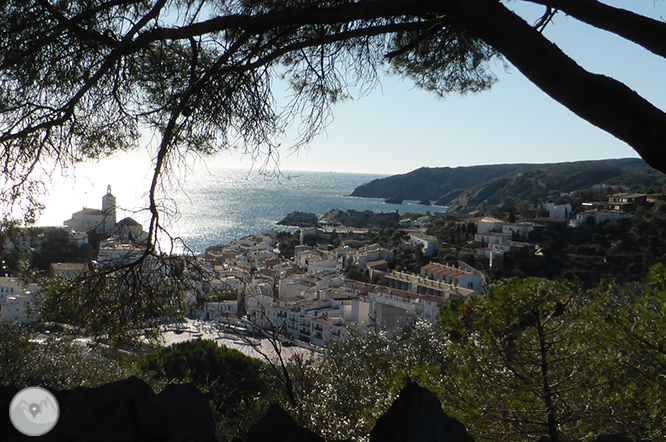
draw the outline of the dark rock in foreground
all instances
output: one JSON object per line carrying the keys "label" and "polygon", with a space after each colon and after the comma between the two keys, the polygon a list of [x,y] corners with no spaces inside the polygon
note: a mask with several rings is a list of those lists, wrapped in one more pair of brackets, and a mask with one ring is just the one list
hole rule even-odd
{"label": "dark rock in foreground", "polygon": [[[126,380],[110,383],[97,388],[79,388],[69,391],[53,392],[60,406],[60,418],[52,431],[40,437],[40,441],[81,442],[85,441],[142,442],[154,441],[215,442],[215,424],[206,396],[191,384],[170,385],[157,396],[148,385],[135,377]],[[412,382],[404,387],[389,409],[379,418],[370,434],[370,442],[474,442],[464,425],[444,412],[438,399],[432,392]],[[261,419],[251,427],[246,442],[326,442],[323,438],[312,431],[298,425],[285,410],[278,405],[272,405]],[[31,441],[36,439],[23,435],[14,429],[6,412],[0,421],[0,442]],[[18,392],[18,388],[0,386],[0,406],[7,410],[14,395]],[[633,442],[622,435],[600,435],[594,442]],[[549,442],[549,437],[542,437],[538,442]]]}
{"label": "dark rock in foreground", "polygon": [[[59,404],[60,416],[53,430],[39,438],[40,441],[65,441],[69,442],[98,441],[126,441],[131,442],[158,441],[215,442],[215,423],[207,399],[203,393],[190,384],[172,385],[156,395],[149,385],[135,377],[126,380],[110,383],[97,388],[79,388],[69,391],[53,392]],[[0,421],[0,441],[31,441],[35,439],[23,435],[15,430],[6,415],[7,422]],[[5,409],[9,409],[9,402],[19,389],[1,391],[0,399],[7,402]]]}
{"label": "dark rock in foreground", "polygon": [[473,438],[468,433],[464,425],[455,419],[446,415],[441,406],[439,399],[430,391],[411,381],[402,389],[398,397],[385,414],[380,417],[370,434],[370,442],[474,442]]}
{"label": "dark rock in foreground", "polygon": [[261,419],[253,425],[248,434],[247,438],[247,442],[325,442],[325,440],[310,430],[301,427],[292,419],[290,415],[277,404],[272,404]]}

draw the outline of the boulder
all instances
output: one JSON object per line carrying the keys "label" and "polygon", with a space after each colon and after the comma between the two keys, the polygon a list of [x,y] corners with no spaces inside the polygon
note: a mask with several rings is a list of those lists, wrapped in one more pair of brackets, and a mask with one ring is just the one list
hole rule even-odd
{"label": "boulder", "polygon": [[5,410],[9,410],[12,399],[20,390],[19,388],[8,386],[0,386],[0,408],[2,411],[0,414],[0,441],[11,440],[15,439],[8,439],[11,437],[18,437],[19,433],[14,428],[11,422],[9,414]]}
{"label": "boulder", "polygon": [[[49,442],[63,441],[72,442],[94,441],[101,442],[185,441],[190,442],[215,442],[215,423],[206,396],[191,384],[173,385],[156,395],[148,384],[135,377],[107,384],[95,388],[76,388],[72,390],[52,391],[58,402],[60,414],[57,424],[50,432],[40,437],[40,441]],[[33,439],[21,434],[12,427],[0,421],[0,442],[28,441]],[[0,398],[7,401],[7,409],[12,397],[5,398],[11,393],[15,394],[19,389],[9,390],[0,390]],[[5,432],[6,426],[10,431]]]}
{"label": "boulder", "polygon": [[325,442],[325,440],[310,430],[299,426],[288,413],[277,404],[273,404],[268,409],[263,417],[253,425],[247,435],[246,442]]}
{"label": "boulder", "polygon": [[409,382],[402,390],[387,412],[380,417],[370,434],[370,442],[474,442],[473,438],[468,433],[464,425],[455,419],[446,415],[442,408],[439,400],[433,393],[413,382]]}

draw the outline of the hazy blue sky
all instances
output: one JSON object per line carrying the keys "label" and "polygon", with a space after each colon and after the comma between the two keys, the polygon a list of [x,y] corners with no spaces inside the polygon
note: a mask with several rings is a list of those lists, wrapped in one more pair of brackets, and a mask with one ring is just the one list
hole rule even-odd
{"label": "hazy blue sky", "polygon": [[[493,69],[499,80],[490,91],[462,96],[452,95],[442,99],[414,87],[410,81],[393,76],[383,76],[380,85],[369,95],[333,107],[334,120],[323,135],[314,140],[309,147],[296,153],[286,150],[291,140],[282,140],[281,165],[283,170],[307,170],[349,172],[404,173],[419,167],[455,166],[523,162],[537,163],[627,157],[637,157],[636,153],[627,145],[579,118],[544,94],[510,65],[507,69],[500,62]],[[661,108],[666,109],[666,61],[633,44],[604,31],[596,30],[558,12],[545,34],[587,70],[611,76],[624,82]],[[624,8],[629,2],[634,11],[657,18],[666,17],[666,3],[662,0],[615,0],[606,2]],[[210,163],[249,168],[251,162],[236,151],[208,159]],[[521,1],[508,3],[510,7],[520,7],[519,12],[532,24],[545,9]]]}
{"label": "hazy blue sky", "polygon": [[[415,87],[407,80],[386,76],[372,93],[357,100],[339,104],[333,110],[335,118],[326,131],[307,148],[295,154],[285,151],[281,152],[281,168],[286,171],[306,170],[387,174],[404,173],[423,166],[433,167],[525,162],[537,163],[631,157],[638,157],[627,145],[579,118],[547,96],[528,81],[513,66],[506,69],[499,63],[493,70],[500,80],[490,91],[440,99]],[[639,47],[605,32],[591,28],[559,13],[546,31],[563,50],[590,71],[605,74],[622,81],[662,109],[666,109],[666,60],[651,54]],[[92,201],[83,203],[96,205],[100,194],[123,171],[132,170],[133,181],[143,179],[150,174],[150,160],[142,148],[142,154],[126,156],[83,167],[75,184],[68,184],[63,188],[90,187]],[[606,2],[621,7],[630,5],[634,11],[657,18],[666,17],[666,3],[662,0],[616,0]],[[250,161],[238,153],[224,154],[205,160],[210,164],[250,169]],[[520,13],[532,24],[544,10],[521,1],[509,3],[510,7],[520,7]],[[283,139],[283,145],[288,146],[290,141]],[[204,171],[200,164],[196,171]]]}
{"label": "hazy blue sky", "polygon": [[[314,141],[308,150],[287,158],[282,156],[284,169],[396,173],[403,173],[422,166],[455,166],[523,162],[538,163],[638,156],[629,146],[579,118],[547,96],[510,66],[506,71],[499,63],[494,70],[500,81],[489,91],[441,99],[416,88],[408,81],[393,77],[383,78],[381,86],[369,96],[334,107],[335,119],[325,134]],[[652,55],[640,47],[603,31],[591,28],[559,13],[546,32],[568,54],[590,71],[608,75],[624,82],[661,108],[666,109],[666,60]],[[618,6],[629,3],[637,11],[656,17],[666,16],[666,4],[661,0],[615,1]],[[531,23],[543,12],[543,8],[524,8],[520,9]],[[225,158],[231,165],[237,159]]]}

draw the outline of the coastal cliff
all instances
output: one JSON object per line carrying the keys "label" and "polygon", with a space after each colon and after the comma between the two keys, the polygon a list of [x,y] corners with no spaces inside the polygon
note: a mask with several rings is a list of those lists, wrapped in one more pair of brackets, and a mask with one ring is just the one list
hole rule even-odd
{"label": "coastal cliff", "polygon": [[545,200],[554,192],[570,192],[587,189],[599,184],[630,187],[634,185],[647,186],[665,177],[662,173],[653,169],[640,159],[629,158],[621,159],[544,164],[508,164],[464,167],[420,168],[408,173],[377,179],[356,188],[351,195],[356,197],[389,198],[400,193],[407,200],[431,200],[437,205],[448,206],[457,211],[471,211],[483,206],[498,206],[515,204],[519,201]]}

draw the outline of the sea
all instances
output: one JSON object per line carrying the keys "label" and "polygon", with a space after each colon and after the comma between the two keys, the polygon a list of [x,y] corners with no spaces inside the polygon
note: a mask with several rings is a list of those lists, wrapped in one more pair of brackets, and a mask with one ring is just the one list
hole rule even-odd
{"label": "sea", "polygon": [[[363,211],[411,213],[423,214],[445,212],[446,207],[421,205],[416,201],[405,201],[401,204],[388,204],[381,199],[353,197],[349,196],[357,186],[387,175],[325,172],[281,171],[279,175],[267,176],[255,171],[217,167],[189,175],[166,188],[164,198],[160,199],[165,212],[162,216],[161,221],[170,236],[179,239],[171,250],[171,243],[165,235],[161,240],[162,247],[173,253],[180,253],[187,249],[197,254],[202,253],[210,246],[226,244],[246,236],[270,230],[295,230],[275,224],[291,212],[298,211],[322,215],[334,209]],[[111,176],[109,185],[119,208],[118,220],[125,216],[129,216],[141,223],[147,222],[147,212],[140,210],[139,200],[142,193],[129,179],[115,181]],[[93,183],[89,177],[84,184],[86,196],[100,199],[98,206],[107,190],[105,181]],[[70,212],[63,209],[64,201],[59,204],[60,214],[55,216],[52,210],[46,220],[39,224],[56,224],[58,215],[63,221],[82,208],[74,203]],[[76,200],[76,189],[81,190],[78,185],[70,187],[69,204]],[[87,207],[97,208],[94,203]]]}

